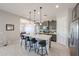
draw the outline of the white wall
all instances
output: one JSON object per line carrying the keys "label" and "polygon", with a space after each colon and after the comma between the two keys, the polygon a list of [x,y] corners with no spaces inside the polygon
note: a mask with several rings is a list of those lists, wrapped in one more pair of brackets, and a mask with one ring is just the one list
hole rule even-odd
{"label": "white wall", "polygon": [[[8,44],[12,44],[18,42],[19,38],[20,30],[20,22],[19,17],[13,14],[0,10],[0,46],[2,44],[6,44],[4,43],[8,42]],[[6,31],[6,24],[13,24],[14,26],[14,31]]]}
{"label": "white wall", "polygon": [[[69,10],[68,9],[66,9],[62,11],[60,13],[58,13],[58,15],[57,15],[57,42],[66,46],[68,46],[68,38],[69,38],[69,24],[71,24],[69,23],[70,22],[70,18],[71,18],[69,14]],[[70,17],[70,18],[69,18]]]}

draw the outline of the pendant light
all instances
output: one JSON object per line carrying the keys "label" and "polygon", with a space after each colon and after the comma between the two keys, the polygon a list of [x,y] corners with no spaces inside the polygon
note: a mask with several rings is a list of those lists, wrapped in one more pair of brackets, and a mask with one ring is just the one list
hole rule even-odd
{"label": "pendant light", "polygon": [[41,21],[42,19],[42,7],[40,7],[40,25],[42,25]]}
{"label": "pendant light", "polygon": [[30,21],[31,19],[31,12],[30,10],[29,15]]}
{"label": "pendant light", "polygon": [[34,23],[36,23],[35,20],[36,14],[36,10],[34,10]]}
{"label": "pendant light", "polygon": [[35,16],[36,18],[36,10],[34,10],[34,18],[35,30],[35,34],[37,34],[37,32],[36,25],[37,27]]}
{"label": "pendant light", "polygon": [[31,10],[29,13],[29,17],[30,23],[31,25]]}

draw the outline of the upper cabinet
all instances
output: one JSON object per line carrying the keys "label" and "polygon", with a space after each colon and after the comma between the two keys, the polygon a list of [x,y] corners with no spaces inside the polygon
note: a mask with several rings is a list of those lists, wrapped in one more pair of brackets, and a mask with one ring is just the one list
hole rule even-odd
{"label": "upper cabinet", "polygon": [[72,11],[72,20],[75,20],[77,16],[76,14],[77,12],[76,11],[76,7],[74,7]]}
{"label": "upper cabinet", "polygon": [[76,7],[77,13],[77,18],[79,18],[79,2]]}
{"label": "upper cabinet", "polygon": [[72,19],[73,21],[79,18],[79,3],[73,8],[72,13]]}
{"label": "upper cabinet", "polygon": [[53,21],[49,21],[49,29],[54,30],[56,30],[56,21],[52,20]]}
{"label": "upper cabinet", "polygon": [[53,21],[46,21],[41,24],[43,25],[40,25],[40,29],[41,29],[45,32],[49,32],[57,30],[56,29],[56,21],[52,20]]}

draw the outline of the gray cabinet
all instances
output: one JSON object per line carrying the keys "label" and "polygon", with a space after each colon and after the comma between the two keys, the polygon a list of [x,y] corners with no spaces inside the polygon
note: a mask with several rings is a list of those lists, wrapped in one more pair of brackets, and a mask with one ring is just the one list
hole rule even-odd
{"label": "gray cabinet", "polygon": [[77,17],[76,12],[77,14],[76,7],[74,7],[72,11],[72,21],[76,19]]}
{"label": "gray cabinet", "polygon": [[47,27],[47,31],[50,32],[50,30],[56,30],[56,21],[52,20],[53,21],[47,21],[43,22],[41,26],[40,25],[40,29],[44,29],[44,27]]}
{"label": "gray cabinet", "polygon": [[79,3],[77,4],[76,5],[73,9],[72,12],[72,21],[73,21],[79,18]]}
{"label": "gray cabinet", "polygon": [[79,18],[79,2],[76,7],[77,12],[76,15],[77,13],[77,18]]}
{"label": "gray cabinet", "polygon": [[51,29],[56,30],[56,21],[49,21],[49,29],[51,30],[53,30]]}

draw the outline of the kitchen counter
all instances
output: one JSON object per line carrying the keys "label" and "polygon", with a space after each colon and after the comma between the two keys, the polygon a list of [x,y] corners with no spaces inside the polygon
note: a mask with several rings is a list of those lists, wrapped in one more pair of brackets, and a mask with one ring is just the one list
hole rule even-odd
{"label": "kitchen counter", "polygon": [[56,32],[52,33],[46,33],[40,32],[39,34],[51,35],[56,35]]}
{"label": "kitchen counter", "polygon": [[29,37],[37,38],[43,40],[48,40],[53,36],[51,35],[40,34],[29,34],[31,35],[23,34],[26,36],[31,36]]}

